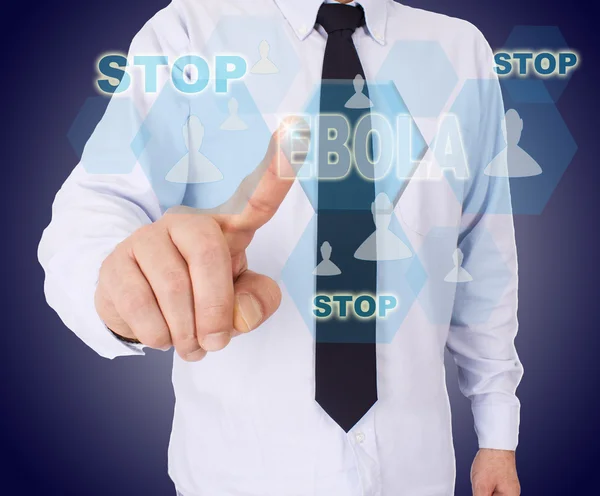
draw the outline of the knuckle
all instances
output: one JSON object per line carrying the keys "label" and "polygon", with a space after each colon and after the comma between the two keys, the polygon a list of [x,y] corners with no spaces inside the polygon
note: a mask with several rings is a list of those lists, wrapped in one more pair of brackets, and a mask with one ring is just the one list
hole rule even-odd
{"label": "knuckle", "polygon": [[164,272],[163,277],[164,284],[167,292],[176,295],[186,293],[189,289],[189,277],[188,272],[182,269],[177,268],[175,269],[169,269]]}
{"label": "knuckle", "polygon": [[222,298],[214,299],[208,302],[197,307],[197,311],[200,318],[204,318],[212,320],[219,319],[230,316],[232,303],[228,299]]}
{"label": "knuckle", "polygon": [[155,246],[161,242],[161,237],[163,236],[164,230],[160,229],[154,223],[140,228],[131,236],[131,240],[126,240],[126,245],[124,246],[125,252],[127,252],[129,256],[137,259],[140,255],[152,253]]}
{"label": "knuckle", "polygon": [[150,239],[154,237],[155,231],[154,224],[150,224],[139,227],[132,236],[132,240],[137,244],[143,244],[147,243]]}
{"label": "knuckle", "polygon": [[121,245],[117,245],[117,246],[103,261],[100,268],[99,275],[102,279],[106,278],[110,278],[114,274],[115,270],[118,266],[118,261],[122,254],[122,249]]}
{"label": "knuckle", "polygon": [[182,229],[189,233],[206,232],[215,232],[220,230],[218,222],[212,217],[210,215],[198,213],[192,214],[178,214],[173,221],[174,227],[177,228]]}
{"label": "knuckle", "polygon": [[100,268],[100,274],[106,273],[114,263],[115,257],[116,247],[115,250],[108,254],[102,262]]}
{"label": "knuckle", "polygon": [[206,304],[204,304],[196,308],[198,334],[200,338],[206,334],[215,333],[226,331],[230,331],[233,327],[233,310],[232,303],[224,299],[222,300],[214,300]]}
{"label": "knuckle", "polygon": [[137,314],[145,311],[151,307],[154,303],[154,298],[147,292],[134,289],[128,290],[123,293],[120,298],[122,310],[127,314]]}
{"label": "knuckle", "polygon": [[169,208],[164,214],[159,221],[168,224],[174,224],[179,223],[183,220],[196,217],[200,214],[191,207],[182,205],[177,205]]}
{"label": "knuckle", "polygon": [[274,210],[274,206],[268,201],[264,199],[252,196],[248,199],[248,203],[252,209],[263,215],[270,215]]}
{"label": "knuckle", "polygon": [[206,239],[204,242],[200,244],[196,253],[196,260],[199,265],[205,266],[209,266],[215,264],[219,260],[220,256],[220,247],[215,243]]}
{"label": "knuckle", "polygon": [[218,264],[226,259],[226,256],[229,256],[224,247],[222,241],[222,235],[209,234],[203,233],[198,240],[198,244],[195,253],[197,263],[202,266],[208,266]]}

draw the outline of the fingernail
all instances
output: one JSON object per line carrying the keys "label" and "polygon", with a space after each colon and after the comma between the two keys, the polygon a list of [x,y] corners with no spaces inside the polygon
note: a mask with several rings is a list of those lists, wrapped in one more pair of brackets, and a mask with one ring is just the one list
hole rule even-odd
{"label": "fingernail", "polygon": [[237,329],[243,332],[247,332],[256,328],[263,318],[262,309],[257,300],[250,294],[244,293],[237,295],[237,306],[240,316],[248,329]]}
{"label": "fingernail", "polygon": [[220,332],[206,335],[203,340],[201,344],[202,348],[207,351],[211,352],[220,350],[227,346],[231,338],[231,334],[228,332]]}

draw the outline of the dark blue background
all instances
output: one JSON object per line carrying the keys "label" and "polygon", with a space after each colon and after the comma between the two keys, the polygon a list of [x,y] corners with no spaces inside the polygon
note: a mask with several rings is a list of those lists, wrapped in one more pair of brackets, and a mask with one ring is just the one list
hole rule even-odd
{"label": "dark blue background", "polygon": [[[48,224],[53,196],[77,161],[65,135],[86,97],[93,95],[94,60],[105,51],[126,51],[132,37],[155,12],[168,3],[164,0],[105,0],[101,2],[57,0],[46,2],[4,2],[0,24],[3,57],[1,105],[2,137],[4,268],[2,343],[0,394],[0,494],[71,495],[172,495],[172,486],[166,472],[166,453],[172,418],[173,396],[170,381],[170,354],[151,353],[145,358],[102,360],[70,333],[44,302],[41,271],[35,253],[42,229]],[[518,463],[524,495],[597,495],[598,434],[599,331],[597,221],[600,166],[598,162],[598,17],[594,1],[548,2],[540,0],[512,0],[503,2],[414,0],[409,4],[467,19],[480,27],[494,48],[500,48],[515,24],[558,25],[571,46],[580,52],[583,62],[558,105],[580,149],[542,216],[516,218],[520,263],[520,332],[517,343],[526,371],[519,393],[523,407]],[[477,448],[468,402],[459,396],[452,372],[448,382],[453,404],[458,477],[456,495],[469,495],[469,467]]]}

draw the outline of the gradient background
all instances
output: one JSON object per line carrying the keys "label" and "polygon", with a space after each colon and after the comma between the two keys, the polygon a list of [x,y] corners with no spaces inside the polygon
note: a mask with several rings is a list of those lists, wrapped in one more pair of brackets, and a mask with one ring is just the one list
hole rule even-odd
{"label": "gradient background", "polygon": [[[126,51],[132,37],[167,0],[106,0],[99,2],[58,0],[3,3],[0,29],[4,58],[2,79],[2,155],[4,215],[4,274],[0,406],[0,493],[36,495],[172,495],[173,489],[165,468],[174,399],[170,382],[171,353],[149,352],[145,358],[103,360],[71,334],[46,304],[43,295],[43,274],[35,255],[42,229],[49,223],[52,198],[77,161],[65,135],[86,97],[94,94],[94,60],[105,51]],[[597,116],[599,83],[597,14],[594,2],[549,3],[538,0],[511,0],[502,2],[413,0],[406,3],[470,20],[483,31],[493,48],[500,48],[514,25],[558,25],[571,46],[579,51],[583,61],[558,105],[580,149],[542,216],[516,217],[517,236],[520,258],[520,333],[516,343],[526,371],[519,393],[522,403],[521,441],[517,457],[524,495],[597,495],[598,436],[599,330],[597,226],[599,177]],[[469,494],[469,467],[477,448],[468,402],[458,394],[453,366],[449,366],[449,388],[453,405],[455,441],[457,453],[457,496]]]}

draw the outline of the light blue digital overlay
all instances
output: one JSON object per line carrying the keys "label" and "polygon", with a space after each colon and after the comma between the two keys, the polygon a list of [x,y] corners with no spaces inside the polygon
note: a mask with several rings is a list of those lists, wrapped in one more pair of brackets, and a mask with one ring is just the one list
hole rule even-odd
{"label": "light blue digital overlay", "polygon": [[[541,214],[575,155],[577,146],[558,109],[552,101],[528,103],[513,100],[502,79],[498,82],[491,79],[466,81],[450,111],[460,122],[463,142],[470,174],[466,181],[457,180],[452,173],[445,173],[445,177],[452,187],[463,206],[463,212],[473,214]],[[436,147],[436,138],[431,146],[443,154],[443,147]]]}
{"label": "light blue digital overlay", "polygon": [[[459,316],[462,324],[468,326],[480,325],[489,321],[492,313],[498,306],[512,279],[512,273],[507,266],[488,229],[479,229],[474,241],[465,242],[463,246],[467,252],[457,251],[461,237],[458,228],[434,228],[425,237],[418,251],[418,256],[427,274],[426,282],[418,297],[418,303],[423,309],[430,322],[436,325],[443,325],[450,321],[454,312]],[[457,294],[462,296],[456,299]]]}
{"label": "light blue digital overlay", "polygon": [[552,102],[538,103],[524,103],[513,99],[510,92],[505,89],[503,81],[501,81],[506,112],[506,128],[508,141],[507,152],[513,213],[518,214],[541,214],[559,185],[562,178],[576,154],[578,147],[556,104]]}
{"label": "light blue digital overlay", "polygon": [[[408,182],[426,152],[427,145],[393,82],[382,83],[368,81],[368,92],[371,105],[369,109],[371,114],[366,122],[374,132],[367,140],[365,134],[361,132],[358,123],[350,124],[344,115],[344,110],[339,111],[340,118],[333,120],[337,134],[349,134],[348,151],[353,161],[351,166],[366,172],[370,166],[365,161],[365,148],[372,144],[374,153],[371,159],[377,164],[370,169],[378,171],[374,180],[376,194],[386,193],[389,199],[394,202]],[[344,109],[346,104],[357,94],[353,81],[335,81],[317,85],[304,110],[301,114],[311,127],[312,135],[308,152],[303,165],[298,172],[298,177],[303,188],[315,211],[318,207],[318,188],[319,176],[325,177],[324,168],[321,164],[323,159],[319,156],[321,144],[320,120],[321,106],[321,99],[326,98],[333,107]],[[356,202],[352,198],[339,197],[331,199],[327,208],[342,209],[356,209]]]}
{"label": "light blue digital overlay", "polygon": [[422,117],[436,117],[440,114],[458,81],[456,73],[444,50],[439,42],[430,40],[402,40],[396,42],[390,50],[375,79],[377,81],[393,81],[411,113],[415,118]]}
{"label": "light blue digital overlay", "polygon": [[457,177],[452,161],[455,150],[448,154],[447,144],[442,141],[447,137],[438,130],[430,146],[434,151],[435,159],[442,170],[443,178],[448,182],[462,206],[463,212],[475,214],[492,213],[511,213],[509,181],[506,177],[496,177],[485,173],[486,167],[507,147],[503,129],[504,109],[501,90],[497,80],[491,79],[473,79],[465,82],[449,111],[459,125],[463,151],[466,158],[468,174],[466,178]]}
{"label": "light blue digital overlay", "polygon": [[271,137],[270,132],[247,89],[243,84],[237,84],[226,94],[218,94],[208,91],[195,95],[185,95],[167,84],[150,110],[135,141],[135,151],[163,210],[179,204],[199,209],[212,209],[228,201],[233,195],[243,180],[257,168],[265,156]]}
{"label": "light blue digital overlay", "polygon": [[102,96],[87,98],[68,132],[68,138],[74,150],[80,159],[82,167],[89,173],[96,174],[126,174],[131,172],[137,160],[133,143],[134,139],[140,133],[141,118],[132,100],[123,96],[119,96],[108,99]]}
{"label": "light blue digital overlay", "polygon": [[[394,214],[389,227],[390,232],[405,244],[411,255],[404,259],[373,262],[378,263],[376,300],[381,296],[392,296],[396,298],[397,305],[383,317],[376,317],[377,343],[390,343],[411,309],[428,276],[419,259]],[[282,282],[295,304],[306,325],[308,331],[315,337],[317,317],[314,312],[314,300],[316,294],[316,280],[315,269],[318,265],[317,248],[317,222],[315,216],[309,223],[282,270]],[[335,246],[331,260],[335,262]],[[338,268],[344,272],[343,265]],[[360,248],[356,245],[352,250]]]}
{"label": "light blue digital overlay", "polygon": [[244,77],[238,81],[230,81],[231,87],[241,83],[246,86],[260,112],[276,112],[300,70],[299,58],[280,19],[276,18],[231,15],[222,17],[207,41],[203,51],[209,59],[227,54],[241,57],[246,61],[247,67]]}
{"label": "light blue digital overlay", "polygon": [[[503,85],[510,94],[512,100],[518,103],[544,103],[557,102],[567,87],[574,71],[568,71],[565,77],[542,77],[534,71],[530,71],[526,76],[513,75],[502,77]],[[558,26],[538,26],[522,25],[514,27],[503,46],[503,51],[511,53],[527,50],[535,53],[557,51],[572,51]]]}

